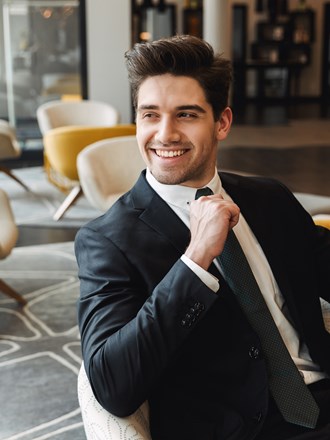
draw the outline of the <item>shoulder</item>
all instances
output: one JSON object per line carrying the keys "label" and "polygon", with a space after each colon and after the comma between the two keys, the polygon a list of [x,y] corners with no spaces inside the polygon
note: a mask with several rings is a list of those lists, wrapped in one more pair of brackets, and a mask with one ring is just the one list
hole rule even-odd
{"label": "shoulder", "polygon": [[263,199],[271,200],[273,197],[295,203],[297,202],[292,192],[281,182],[276,179],[264,176],[244,175],[237,174],[226,172],[220,172],[219,174],[224,188],[234,199],[242,197],[249,197],[254,198],[259,197]]}
{"label": "shoulder", "polygon": [[281,182],[273,178],[258,176],[249,176],[230,173],[220,173],[220,177],[224,188],[232,198],[240,207],[243,214],[252,213],[256,216],[272,218],[276,223],[280,224],[285,223],[287,226],[290,222],[310,227],[313,223],[311,216],[299,202],[291,190]]}
{"label": "shoulder", "polygon": [[125,228],[127,224],[132,225],[136,220],[140,214],[141,210],[135,209],[131,199],[131,193],[128,192],[117,200],[104,214],[88,222],[79,229],[77,237],[82,233],[89,231],[98,233],[105,236],[112,235],[116,230]]}
{"label": "shoulder", "polygon": [[274,188],[275,189],[284,189],[288,190],[283,183],[276,179],[271,177],[254,175],[241,174],[229,172],[219,172],[220,178],[224,185],[235,186],[239,186],[243,189],[256,189],[261,191],[264,189]]}

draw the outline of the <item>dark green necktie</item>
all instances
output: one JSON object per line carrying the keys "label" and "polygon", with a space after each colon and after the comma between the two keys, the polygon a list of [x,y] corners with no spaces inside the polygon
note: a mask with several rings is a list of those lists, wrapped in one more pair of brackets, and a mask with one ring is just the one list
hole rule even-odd
{"label": "dark green necktie", "polygon": [[[319,409],[314,399],[292,359],[285,345],[268,308],[243,251],[232,229],[228,235],[223,251],[217,259],[222,269],[224,277],[232,290],[248,320],[258,335],[261,343],[266,360],[269,378],[269,387],[276,403],[285,420],[291,423],[311,428],[316,426],[319,413]],[[197,190],[196,199],[204,195],[209,195],[213,192],[208,188]]]}

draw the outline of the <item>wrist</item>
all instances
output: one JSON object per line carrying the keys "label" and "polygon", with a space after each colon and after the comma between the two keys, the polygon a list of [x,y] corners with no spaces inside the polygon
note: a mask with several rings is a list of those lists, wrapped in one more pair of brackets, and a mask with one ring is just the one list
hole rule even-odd
{"label": "wrist", "polygon": [[214,258],[214,257],[207,252],[200,246],[189,245],[184,254],[187,257],[199,266],[204,269],[207,270],[211,264]]}

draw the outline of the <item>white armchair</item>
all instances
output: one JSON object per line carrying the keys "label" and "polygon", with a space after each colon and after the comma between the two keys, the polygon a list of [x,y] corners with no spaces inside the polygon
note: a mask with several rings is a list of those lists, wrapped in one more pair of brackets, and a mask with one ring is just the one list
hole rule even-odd
{"label": "white armchair", "polygon": [[0,120],[0,171],[3,172],[22,186],[25,190],[29,191],[29,188],[5,166],[2,162],[10,159],[15,159],[20,157],[22,153],[20,145],[17,139],[15,129],[5,120]]}
{"label": "white armchair", "polygon": [[152,440],[149,431],[149,412],[148,403],[144,402],[143,404],[135,413],[128,417],[122,418],[114,416],[104,409],[97,401],[93,393],[85,371],[83,362],[78,377],[78,394],[79,404],[81,409],[83,422],[87,440]]}
{"label": "white armchair", "polygon": [[69,101],[55,100],[40,105],[37,110],[37,119],[40,130],[43,136],[50,130],[55,128],[67,126],[113,126],[119,123],[119,112],[111,105],[107,103],[91,100]]}
{"label": "white armchair", "polygon": [[81,186],[87,199],[93,207],[105,211],[123,194],[129,190],[134,184],[142,171],[145,167],[145,164],[140,153],[135,135],[115,137],[98,141],[89,145],[78,154],[77,159],[77,167]]}
{"label": "white armchair", "polygon": [[[18,230],[7,194],[2,190],[0,188],[0,260],[8,257],[9,256],[17,241],[18,235]],[[11,287],[2,279],[0,279],[0,292],[4,293],[8,296],[14,299],[22,305],[26,304],[25,298],[18,293]]]}

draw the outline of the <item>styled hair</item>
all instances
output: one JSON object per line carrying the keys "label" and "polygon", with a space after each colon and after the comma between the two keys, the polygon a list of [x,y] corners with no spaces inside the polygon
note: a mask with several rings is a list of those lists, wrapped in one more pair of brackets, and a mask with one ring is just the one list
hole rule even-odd
{"label": "styled hair", "polygon": [[134,107],[136,108],[139,89],[144,80],[149,77],[166,74],[170,74],[174,76],[187,76],[196,80],[204,91],[207,102],[211,105],[215,120],[219,118],[221,114],[228,104],[228,100],[229,90],[232,78],[232,67],[230,61],[222,57],[222,54],[215,54],[213,49],[210,44],[199,38],[188,35],[178,35],[169,38],[165,38],[150,42],[140,43],[135,44],[133,48],[125,53],[126,65],[128,72],[128,76],[132,89],[132,95]]}

